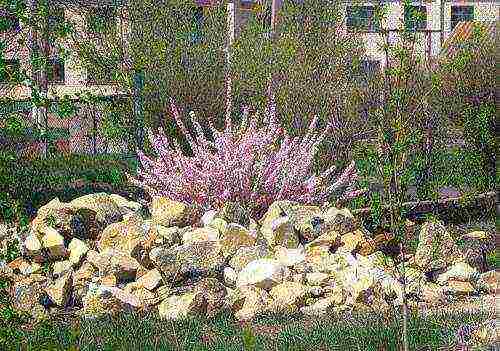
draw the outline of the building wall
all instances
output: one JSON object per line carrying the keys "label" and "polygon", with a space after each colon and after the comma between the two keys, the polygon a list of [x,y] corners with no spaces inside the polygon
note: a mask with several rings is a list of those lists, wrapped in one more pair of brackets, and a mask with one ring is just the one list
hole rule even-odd
{"label": "building wall", "polygon": [[[436,31],[428,33],[422,32],[417,33],[417,41],[415,50],[422,55],[427,55],[430,45],[430,56],[434,57],[439,54],[441,47],[441,16],[440,12],[441,6],[441,0],[429,0],[427,1],[414,1],[412,5],[425,6],[427,10],[427,30]],[[499,19],[499,9],[500,1],[495,0],[487,1],[459,1],[444,1],[444,35],[443,40],[447,39],[452,31],[451,28],[451,7],[456,5],[467,6],[474,6],[474,20],[481,21],[494,21]],[[381,24],[381,28],[389,30],[399,30],[403,28],[404,18],[404,12],[402,4],[398,1],[386,1],[383,5],[386,9],[386,18]],[[361,33],[365,46],[367,59],[380,61],[383,66],[385,63],[385,54],[380,47],[386,40],[384,35],[375,33]],[[355,5],[367,5],[376,4],[376,1],[370,2],[356,2],[346,1],[344,7]],[[400,35],[396,32],[391,32],[388,39],[389,43],[393,43],[400,40]]]}

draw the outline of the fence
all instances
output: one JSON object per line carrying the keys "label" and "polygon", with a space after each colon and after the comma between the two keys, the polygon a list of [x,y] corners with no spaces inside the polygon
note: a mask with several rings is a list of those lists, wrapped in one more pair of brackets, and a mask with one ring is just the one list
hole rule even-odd
{"label": "fence", "polygon": [[85,154],[90,155],[115,154],[127,155],[132,153],[135,148],[135,126],[133,122],[133,112],[124,110],[119,112],[115,111],[118,104],[127,102],[126,96],[108,98],[97,104],[86,103],[79,101],[74,102],[75,113],[68,117],[59,116],[59,106],[54,103],[48,108],[45,126],[47,131],[46,136],[40,135],[30,101],[18,101],[0,106],[0,126],[5,126],[9,123],[16,123],[23,126],[25,130],[22,136],[11,138],[3,137],[3,143],[17,144],[16,150],[31,157],[37,154],[41,154],[46,142],[48,155],[67,154]]}

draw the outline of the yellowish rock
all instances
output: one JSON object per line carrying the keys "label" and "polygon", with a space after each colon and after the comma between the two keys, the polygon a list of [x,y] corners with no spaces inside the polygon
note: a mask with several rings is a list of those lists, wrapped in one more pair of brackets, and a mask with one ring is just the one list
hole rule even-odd
{"label": "yellowish rock", "polygon": [[366,242],[363,233],[361,230],[357,230],[353,232],[352,232],[342,235],[341,240],[342,245],[343,243],[343,250],[350,252],[354,251],[359,246]]}
{"label": "yellowish rock", "polygon": [[299,283],[295,282],[284,282],[277,285],[271,289],[269,294],[273,300],[271,304],[270,308],[276,311],[284,311],[291,312],[295,311],[301,307],[305,304],[305,298],[308,291],[307,287]]}
{"label": "yellowish rock", "polygon": [[70,254],[69,261],[75,266],[79,264],[83,256],[87,253],[89,249],[85,242],[76,238],[73,238],[69,244],[68,247]]}
{"label": "yellowish rock", "polygon": [[158,305],[158,310],[160,318],[171,320],[176,320],[186,318],[195,306],[196,302],[194,293],[187,293],[179,296],[175,295],[169,297]]}
{"label": "yellowish rock", "polygon": [[47,249],[50,257],[55,258],[59,258],[67,256],[68,252],[64,246],[64,238],[60,235],[58,231],[51,227],[45,227],[45,234],[42,238],[43,247]]}
{"label": "yellowish rock", "polygon": [[208,227],[204,227],[202,228],[198,228],[194,230],[187,232],[183,234],[183,244],[190,244],[194,242],[213,241],[217,241],[219,238],[219,234],[218,230]]}
{"label": "yellowish rock", "polygon": [[70,271],[72,268],[72,264],[69,260],[65,260],[63,261],[59,261],[54,263],[53,266],[53,275],[55,276],[59,276],[66,272]]}
{"label": "yellowish rock", "polygon": [[150,291],[153,290],[160,285],[162,281],[162,277],[158,269],[152,269],[146,273],[136,280],[137,284],[141,287],[143,287]]}
{"label": "yellowish rock", "polygon": [[241,247],[250,246],[254,245],[256,241],[256,237],[252,236],[249,230],[241,225],[234,223],[229,223],[222,231],[222,236],[221,241],[223,254],[225,258],[232,255]]}
{"label": "yellowish rock", "polygon": [[73,283],[72,272],[68,272],[59,278],[52,284],[45,288],[46,293],[55,304],[59,306],[64,306],[68,300],[69,296],[69,291]]}
{"label": "yellowish rock", "polygon": [[324,273],[316,272],[312,272],[314,273],[308,273],[306,274],[306,278],[307,284],[312,285],[316,285],[321,286],[325,284],[328,281],[330,277],[328,274]]}
{"label": "yellowish rock", "polygon": [[456,280],[450,280],[449,279],[447,288],[451,290],[452,292],[453,293],[458,295],[465,294],[470,294],[475,292],[475,289],[473,285],[469,282],[460,281]]}
{"label": "yellowish rock", "polygon": [[157,196],[153,198],[150,208],[150,212],[153,220],[156,224],[159,224],[167,227],[176,226],[184,226],[187,222],[190,215],[190,211],[188,207],[184,204],[180,202],[174,201],[164,197],[159,197]]}

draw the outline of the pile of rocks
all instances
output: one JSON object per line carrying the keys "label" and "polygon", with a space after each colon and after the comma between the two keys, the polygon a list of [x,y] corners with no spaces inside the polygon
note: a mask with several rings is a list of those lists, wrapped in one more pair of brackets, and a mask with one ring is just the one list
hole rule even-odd
{"label": "pile of rocks", "polygon": [[162,318],[175,319],[197,314],[212,316],[223,309],[231,310],[239,320],[250,320],[258,313],[268,311],[283,313],[296,312],[316,316],[347,309],[385,309],[402,303],[402,272],[405,271],[406,291],[412,303],[440,304],[451,298],[495,292],[497,288],[496,271],[482,273],[469,264],[443,225],[438,222],[426,222],[420,231],[417,253],[398,266],[380,250],[386,238],[382,236],[374,237],[354,218],[348,209],[323,208],[286,201],[275,201],[257,223],[235,203],[229,203],[220,211],[208,211],[200,217],[190,206],[161,197],[155,197],[149,207],[150,218],[146,219],[141,205],[114,194],[99,193],[80,197],[66,204],[55,199],[39,209],[28,234],[21,238],[22,256],[9,263],[0,263],[0,276],[13,280],[11,292],[14,306],[38,316],[70,308],[77,309],[82,316],[89,317],[130,309],[155,309]]}

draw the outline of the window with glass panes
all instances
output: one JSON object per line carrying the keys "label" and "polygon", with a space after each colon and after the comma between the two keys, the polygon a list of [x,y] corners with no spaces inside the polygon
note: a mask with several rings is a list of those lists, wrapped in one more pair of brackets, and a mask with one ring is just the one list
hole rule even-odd
{"label": "window with glass panes", "polygon": [[64,84],[65,78],[65,72],[64,61],[60,58],[53,58],[49,60],[47,67],[47,78],[49,83],[60,83]]}
{"label": "window with glass panes", "polygon": [[451,28],[449,29],[453,30],[458,23],[462,21],[473,21],[474,19],[474,7],[472,6],[452,6],[451,9]]}
{"label": "window with glass panes", "polygon": [[347,9],[347,28],[350,30],[360,30],[375,31],[380,29],[380,23],[379,19],[375,15],[375,7],[371,6],[349,6]]}

